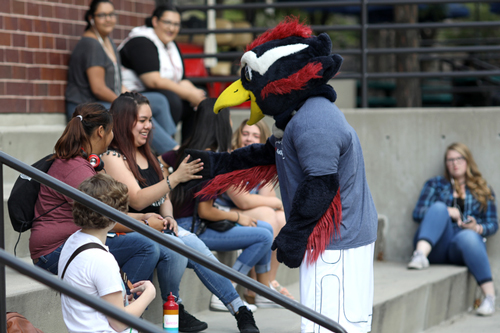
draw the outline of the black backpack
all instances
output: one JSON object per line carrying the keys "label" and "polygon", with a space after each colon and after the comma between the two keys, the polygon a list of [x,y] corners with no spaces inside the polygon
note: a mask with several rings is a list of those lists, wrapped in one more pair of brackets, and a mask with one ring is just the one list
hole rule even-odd
{"label": "black backpack", "polygon": [[[7,203],[11,223],[15,231],[24,232],[31,229],[33,222],[37,219],[62,205],[62,204],[52,208],[48,211],[36,217],[34,215],[34,209],[40,189],[40,183],[37,181],[23,174],[21,174],[15,182],[10,196]],[[50,154],[31,165],[35,168],[46,173],[49,169],[54,161],[53,154]]]}

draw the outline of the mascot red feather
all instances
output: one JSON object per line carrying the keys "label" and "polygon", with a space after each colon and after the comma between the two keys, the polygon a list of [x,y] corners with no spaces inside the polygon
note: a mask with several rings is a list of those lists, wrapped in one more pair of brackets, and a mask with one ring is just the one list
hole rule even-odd
{"label": "mascot red feather", "polygon": [[[363,156],[358,136],[335,104],[336,94],[329,82],[339,71],[342,61],[339,55],[331,53],[332,44],[328,34],[313,36],[310,28],[302,24],[295,18],[289,18],[264,34],[250,44],[241,59],[241,78],[228,87],[218,98],[214,112],[251,100],[251,114],[248,125],[254,124],[267,115],[274,118],[273,134],[265,144],[255,144],[227,153],[185,151],[195,158],[200,157],[205,163],[202,176],[210,181],[197,195],[211,195],[224,193],[230,186],[238,186],[240,190],[249,190],[259,184],[276,182],[277,173],[287,222],[275,239],[272,248],[277,250],[277,259],[292,268],[301,266],[301,302],[312,308],[323,308],[346,317],[333,317],[350,332],[368,332],[371,328],[371,306],[373,302],[373,254],[377,225],[377,213],[366,181]],[[335,275],[340,282],[333,290],[326,287],[322,278]],[[309,332],[311,323],[304,319],[303,330]],[[343,281],[349,281],[349,287]]]}

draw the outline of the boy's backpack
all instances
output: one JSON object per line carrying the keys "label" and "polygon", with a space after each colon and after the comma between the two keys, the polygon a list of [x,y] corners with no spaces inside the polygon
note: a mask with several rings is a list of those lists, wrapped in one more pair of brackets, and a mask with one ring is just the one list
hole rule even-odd
{"label": "boy's backpack", "polygon": [[[40,189],[40,183],[25,175],[21,174],[15,182],[10,196],[7,203],[11,223],[15,231],[23,232],[32,228],[33,221],[48,213],[61,205],[52,208],[48,211],[36,217],[33,215],[35,214],[34,209]],[[54,159],[52,158],[53,154],[50,154],[31,165],[35,168],[46,173],[53,163]]]}

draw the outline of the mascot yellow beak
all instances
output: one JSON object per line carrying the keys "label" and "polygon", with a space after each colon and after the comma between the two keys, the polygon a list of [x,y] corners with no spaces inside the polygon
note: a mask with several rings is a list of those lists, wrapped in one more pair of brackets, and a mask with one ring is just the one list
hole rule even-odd
{"label": "mascot yellow beak", "polygon": [[249,121],[246,123],[249,125],[254,125],[265,116],[258,105],[257,105],[255,96],[252,91],[247,90],[243,87],[241,78],[233,83],[221,93],[216,102],[214,106],[214,112],[217,114],[221,109],[225,108],[239,105],[251,99],[251,113]]}

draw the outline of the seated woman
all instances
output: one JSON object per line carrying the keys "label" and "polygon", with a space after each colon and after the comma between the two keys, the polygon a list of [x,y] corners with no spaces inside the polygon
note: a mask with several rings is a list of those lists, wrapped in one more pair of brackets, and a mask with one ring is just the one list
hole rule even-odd
{"label": "seated woman", "polygon": [[[111,114],[105,107],[98,103],[79,104],[70,121],[55,146],[55,159],[47,173],[63,182],[76,188],[86,179],[90,178],[103,168],[103,164],[93,162],[99,160],[98,155],[104,153],[107,149],[113,137],[113,120]],[[160,247],[157,243],[138,233],[134,232],[123,233],[124,226],[116,225],[112,231],[121,233],[110,233],[106,240],[106,244],[121,268],[127,275],[130,281],[134,282],[151,279],[156,268],[160,287],[165,302],[171,288],[178,287],[187,264],[187,259],[174,251]],[[41,185],[37,201],[35,205],[35,215],[40,217],[33,222],[29,244],[31,256],[35,265],[49,271],[54,274],[58,274],[58,264],[62,249],[67,239],[75,232],[81,228],[73,223],[72,208],[73,200],[48,187]],[[152,213],[150,214],[132,214],[134,218],[143,221],[148,221],[153,225],[164,223],[162,217]],[[178,174],[172,177],[183,180],[193,179],[191,174],[184,165],[178,169]]]}
{"label": "seated woman", "polygon": [[182,120],[182,141],[184,141],[191,135],[194,118],[194,109],[206,96],[205,91],[196,87],[188,80],[184,79],[184,66],[180,52],[174,40],[179,32],[181,21],[180,14],[173,5],[161,5],[155,9],[151,17],[146,19],[144,26],[134,28],[126,39],[120,44],[119,49],[122,61],[122,73],[125,87],[130,91],[144,92],[151,91],[159,91],[167,97],[175,124]]}
{"label": "seated woman", "polygon": [[445,175],[432,178],[425,183],[416,206],[413,212],[413,220],[421,223],[414,240],[416,247],[408,267],[412,269],[423,269],[429,267],[429,262],[441,264],[446,263],[467,266],[479,285],[485,297],[477,311],[478,315],[487,316],[495,313],[495,292],[485,244],[482,237],[487,237],[495,233],[498,228],[495,197],[493,192],[481,175],[468,147],[460,143],[454,143],[447,148],[445,155]]}
{"label": "seated woman", "polygon": [[[271,186],[265,186],[263,187],[257,187],[249,192],[242,192],[235,189],[230,189],[215,201],[218,205],[229,207],[231,211],[235,211],[269,223],[273,228],[273,236],[276,237],[286,222],[283,205],[280,199],[276,197],[275,189]],[[263,120],[254,125],[246,125],[248,119],[245,119],[233,134],[232,143],[232,148],[235,149],[247,146],[256,143],[265,143],[267,139],[271,134],[269,129]],[[272,251],[270,275],[271,286],[277,290],[282,294],[293,299],[293,297],[284,286],[283,288],[276,279],[279,263],[276,257],[276,251]],[[249,302],[253,303],[254,293],[249,291],[245,296]],[[254,277],[254,273],[252,269],[250,276]]]}
{"label": "seated woman", "polygon": [[[272,236],[272,227],[267,223],[235,211],[224,211],[214,207],[214,200],[210,198],[195,199],[193,191],[185,192],[183,187],[178,187],[173,190],[171,199],[174,207],[174,215],[180,226],[192,232],[199,233],[199,238],[213,251],[229,251],[242,249],[242,253],[238,257],[232,268],[247,275],[251,268],[255,267],[258,281],[269,287],[270,282],[269,273],[270,267]],[[185,149],[191,149],[219,151],[230,151],[232,128],[231,127],[228,109],[224,109],[216,115],[213,111],[215,99],[208,98],[201,103],[195,116],[195,125],[193,135],[181,146],[177,152],[170,152],[162,155],[162,159],[166,163],[166,167],[172,166],[175,170],[182,160]],[[221,232],[208,228],[202,232],[200,218],[210,221],[226,220],[237,222],[236,226],[226,231]],[[278,305],[257,294],[255,304],[259,307],[274,307]]]}
{"label": "seated woman", "polygon": [[[109,175],[128,186],[129,202],[129,211],[145,214],[150,213],[160,214],[165,220],[165,225],[150,225],[159,231],[173,229],[176,236],[166,235],[181,242],[213,259],[217,260],[206,246],[193,234],[178,226],[173,216],[172,207],[169,197],[171,191],[179,184],[188,180],[179,176],[178,171],[164,178],[160,164],[150,151],[149,145],[151,125],[151,111],[147,99],[139,93],[131,93],[127,92],[119,96],[111,107],[111,113],[120,117],[115,117],[114,126],[116,134],[110,146],[111,150],[101,156],[106,164],[106,170]],[[240,298],[230,281],[200,264],[188,259],[188,267],[193,269],[202,282],[213,294],[217,295],[230,312],[236,317],[238,327],[241,332],[259,332],[255,324],[252,314]],[[202,330],[207,327],[206,323],[194,322],[189,324],[182,314],[184,307],[179,299],[179,326],[185,322],[184,326],[190,325],[197,330]],[[198,160],[185,164],[189,157],[185,157],[181,163],[182,167],[190,168],[190,174],[201,171],[202,165]],[[179,296],[179,284],[173,284],[164,291]],[[169,250],[161,245],[160,250]],[[202,176],[190,176],[194,179]]]}
{"label": "seated woman", "polygon": [[[65,94],[67,121],[71,120],[73,112],[78,104],[90,102],[99,102],[109,109],[111,104],[121,92],[127,90],[122,85],[120,56],[110,36],[117,22],[117,18],[113,4],[108,0],[93,0],[85,15],[86,27],[82,37],[77,44],[70,58],[68,72],[68,82]],[[170,107],[165,96],[159,93],[151,92],[146,94],[151,103],[154,117],[154,137],[152,145],[158,154],[177,148],[178,144],[172,137],[176,132],[176,126],[170,113]]]}

